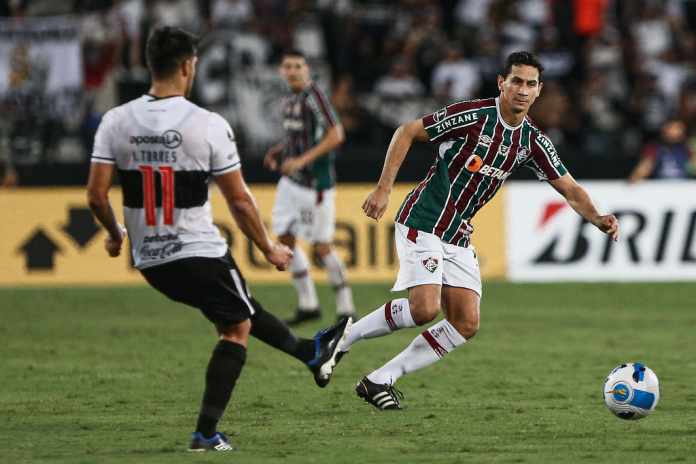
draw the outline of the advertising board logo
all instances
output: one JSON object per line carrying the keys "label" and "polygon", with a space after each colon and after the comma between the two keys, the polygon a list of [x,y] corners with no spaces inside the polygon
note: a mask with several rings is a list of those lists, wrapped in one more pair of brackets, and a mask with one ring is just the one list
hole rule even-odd
{"label": "advertising board logo", "polygon": [[[626,209],[613,212],[621,224],[631,224],[630,228],[623,230],[621,240],[615,243],[608,235],[604,237],[598,257],[601,264],[611,263],[615,248],[624,247],[629,261],[633,263],[650,263],[659,264],[666,261],[668,250],[673,248],[677,253],[676,259],[683,263],[696,264],[696,210],[681,213],[687,216],[678,222],[675,218],[678,213],[673,210],[666,210],[658,214],[651,215],[639,209]],[[570,264],[577,263],[592,255],[589,231],[595,227],[580,217],[568,238],[568,229],[558,230],[551,234],[547,233],[550,222],[562,211],[567,210],[565,202],[552,201],[545,205],[538,225],[538,232],[547,237],[540,251],[530,260],[534,264]]]}

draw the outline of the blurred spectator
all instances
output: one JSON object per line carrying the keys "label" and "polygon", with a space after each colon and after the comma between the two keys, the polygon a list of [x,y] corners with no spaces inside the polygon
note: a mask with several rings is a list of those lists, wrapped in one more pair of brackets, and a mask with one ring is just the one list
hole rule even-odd
{"label": "blurred spectator", "polygon": [[389,74],[378,79],[375,85],[374,89],[376,96],[385,99],[391,99],[420,97],[424,95],[424,87],[417,78],[410,72],[408,62],[402,57],[395,59],[392,65]]}
{"label": "blurred spectator", "polygon": [[667,119],[670,112],[670,107],[665,97],[661,92],[657,85],[657,76],[651,72],[646,72],[639,75],[633,88],[633,92],[629,100],[629,105],[631,116],[631,120],[634,121],[642,133],[643,141],[653,141],[658,138],[661,128]]}
{"label": "blurred spectator", "polygon": [[237,28],[251,20],[253,16],[253,8],[250,0],[211,0],[211,18],[214,26],[218,27]]}
{"label": "blurred spectator", "polygon": [[640,161],[629,177],[629,182],[634,183],[649,177],[660,179],[686,179],[693,171],[695,159],[692,152],[686,142],[686,127],[682,120],[676,119],[669,119],[662,129],[660,142],[647,144],[643,150]]}
{"label": "blurred spectator", "polygon": [[459,48],[454,44],[449,44],[446,49],[444,60],[437,65],[434,70],[432,80],[432,92],[436,98],[440,99],[449,103],[454,100],[462,100],[475,98],[480,86],[480,77],[478,68],[476,63],[464,58]]}
{"label": "blurred spectator", "polygon": [[621,146],[621,132],[623,120],[622,115],[623,101],[611,95],[607,83],[607,75],[601,68],[591,70],[582,90],[581,99],[581,107],[584,133],[584,150],[588,155],[597,156],[606,156],[617,153]]}

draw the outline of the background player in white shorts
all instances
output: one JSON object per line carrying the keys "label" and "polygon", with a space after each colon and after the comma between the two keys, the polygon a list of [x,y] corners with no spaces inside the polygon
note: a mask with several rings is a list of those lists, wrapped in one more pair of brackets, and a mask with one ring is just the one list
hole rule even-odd
{"label": "background player in white shorts", "polygon": [[312,243],[314,251],[326,268],[330,281],[336,292],[336,310],[339,318],[356,315],[351,290],[346,279],[345,267],[333,248],[333,239],[335,228],[335,190],[334,151],[345,139],[343,129],[329,101],[319,87],[311,80],[309,67],[303,54],[295,50],[289,50],[283,54],[280,71],[292,91],[284,100],[282,107],[282,115],[286,138],[267,152],[263,163],[271,170],[280,170],[282,176],[278,184],[272,216],[273,230],[279,237],[280,242],[292,249],[294,253],[290,268],[299,299],[296,315],[286,323],[295,324],[320,318],[320,307],[314,283],[309,274],[309,262],[306,255],[296,244],[297,237]]}
{"label": "background player in white shorts", "polygon": [[424,117],[402,125],[395,132],[388,149],[382,173],[376,188],[364,201],[363,210],[367,216],[379,220],[385,212],[396,175],[413,141],[430,142],[438,154],[425,178],[406,198],[397,214],[395,232],[400,268],[394,290],[408,289],[408,297],[391,300],[356,323],[342,351],[346,350],[357,341],[389,334],[398,329],[423,325],[434,320],[442,309],[445,317],[418,335],[408,347],[383,366],[361,379],[356,387],[357,395],[379,409],[400,409],[400,395],[393,385],[403,375],[435,363],[445,355],[472,338],[478,331],[481,282],[476,255],[470,241],[472,230],[470,220],[496,193],[511,173],[520,167],[529,168],[558,191],[578,214],[615,240],[618,236],[618,221],[614,215],[600,215],[586,192],[566,170],[549,138],[526,115],[541,90],[543,67],[531,52],[514,52],[508,58],[498,78],[499,97],[457,102]]}

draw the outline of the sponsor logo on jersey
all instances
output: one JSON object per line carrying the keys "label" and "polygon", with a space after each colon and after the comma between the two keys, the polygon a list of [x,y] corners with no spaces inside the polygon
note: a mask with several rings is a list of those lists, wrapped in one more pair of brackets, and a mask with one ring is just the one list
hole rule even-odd
{"label": "sponsor logo on jersey", "polygon": [[151,248],[146,244],[141,248],[140,252],[140,256],[142,260],[153,260],[164,259],[175,254],[182,250],[183,246],[183,242],[179,241],[170,242],[161,247]]}
{"label": "sponsor logo on jersey", "polygon": [[138,146],[142,144],[159,144],[163,145],[167,148],[172,149],[179,147],[182,143],[183,139],[180,133],[175,130],[168,130],[160,135],[142,135],[130,136],[129,140],[130,144],[134,144]]}
{"label": "sponsor logo on jersey", "polygon": [[494,167],[487,164],[483,164],[482,158],[477,155],[472,154],[465,163],[465,167],[469,172],[474,173],[478,173],[490,177],[501,180],[505,180],[511,173]]}
{"label": "sponsor logo on jersey", "polygon": [[478,114],[474,112],[470,113],[456,115],[446,119],[441,122],[435,126],[436,133],[439,134],[445,132],[446,130],[478,120]]}
{"label": "sponsor logo on jersey", "polygon": [[512,172],[507,172],[503,170],[486,164],[481,167],[478,172],[480,174],[497,179],[502,180],[507,179]]}
{"label": "sponsor logo on jersey", "polygon": [[432,273],[434,273],[437,268],[439,264],[439,260],[433,257],[428,257],[428,258],[422,261],[422,263],[426,269],[427,270]]}
{"label": "sponsor logo on jersey", "polygon": [[504,145],[500,144],[502,145],[500,146],[497,154],[503,155],[507,155],[508,152],[510,148],[509,146]]}
{"label": "sponsor logo on jersey", "polygon": [[492,142],[492,138],[489,136],[485,134],[481,135],[480,136],[478,142],[481,145],[488,147]]}
{"label": "sponsor logo on jersey", "polygon": [[474,173],[479,171],[483,165],[483,161],[481,157],[477,155],[473,154],[465,161],[465,166],[468,171]]}
{"label": "sponsor logo on jersey", "polygon": [[545,150],[549,157],[551,162],[555,167],[559,167],[561,163],[555,148],[552,143],[547,137],[542,134],[539,134],[536,139]]}
{"label": "sponsor logo on jersey", "polygon": [[445,118],[447,114],[447,110],[446,108],[438,111],[433,114],[433,118],[435,122],[439,122]]}
{"label": "sponsor logo on jersey", "polygon": [[145,236],[143,239],[143,243],[171,242],[169,241],[179,240],[179,236],[176,234],[169,234],[161,235],[157,234],[150,236]]}
{"label": "sponsor logo on jersey", "polygon": [[298,119],[286,118],[283,122],[283,126],[285,130],[290,131],[302,131],[304,127],[302,120]]}

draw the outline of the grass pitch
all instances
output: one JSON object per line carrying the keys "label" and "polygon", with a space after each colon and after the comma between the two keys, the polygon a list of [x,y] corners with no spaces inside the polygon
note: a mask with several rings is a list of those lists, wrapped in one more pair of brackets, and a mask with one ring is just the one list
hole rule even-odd
{"label": "grass pitch", "polygon": [[[523,285],[487,283],[482,310],[482,327],[477,337],[435,365],[400,379],[399,387],[406,395],[403,412],[379,412],[354,396],[354,382],[395,355],[418,333],[417,328],[358,343],[340,364],[331,384],[324,390],[315,387],[307,368],[256,340],[251,341],[247,363],[220,428],[227,432],[238,450],[231,454],[189,454],[185,452],[199,405],[205,368],[215,340],[211,326],[194,310],[172,303],[147,287],[96,289],[0,289],[0,438],[3,444],[0,462],[121,463],[332,463],[613,462],[693,462],[696,439],[696,286],[692,284],[577,284]],[[603,406],[601,389],[605,376],[617,363],[643,360],[660,378],[662,397],[656,413],[641,421],[625,422],[613,417]],[[255,286],[255,296],[279,316],[289,316],[295,292],[289,286]],[[355,285],[355,300],[363,315],[389,299],[388,285]],[[323,324],[314,324],[297,331],[308,337]],[[332,302],[331,290],[320,288],[322,302]],[[324,325],[333,322],[333,314],[326,309]]]}

